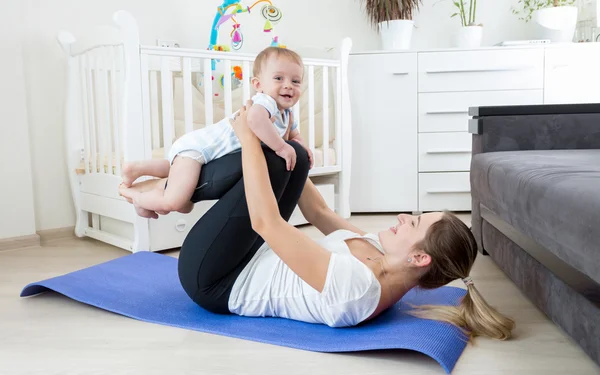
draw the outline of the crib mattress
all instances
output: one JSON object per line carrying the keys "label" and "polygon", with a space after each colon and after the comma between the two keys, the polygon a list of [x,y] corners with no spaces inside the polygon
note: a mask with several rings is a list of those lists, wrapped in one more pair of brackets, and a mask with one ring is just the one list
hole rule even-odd
{"label": "crib mattress", "polygon": [[[313,168],[324,167],[324,153],[322,147],[318,147],[313,152],[314,164]],[[326,165],[331,166],[336,165],[337,161],[337,157],[335,148],[329,147],[328,156],[329,161]],[[161,159],[165,158],[164,153],[164,148],[157,148],[152,151],[152,159]],[[99,158],[97,164],[98,165],[102,164],[103,169],[104,173],[108,173],[109,165],[108,164],[109,159],[106,156],[101,164]],[[76,170],[76,174],[85,174],[85,166],[83,160]],[[113,174],[115,173],[116,167],[116,160],[113,156],[112,164]],[[121,158],[120,162],[123,163],[123,158]],[[91,167],[91,161],[89,161],[90,169]]]}

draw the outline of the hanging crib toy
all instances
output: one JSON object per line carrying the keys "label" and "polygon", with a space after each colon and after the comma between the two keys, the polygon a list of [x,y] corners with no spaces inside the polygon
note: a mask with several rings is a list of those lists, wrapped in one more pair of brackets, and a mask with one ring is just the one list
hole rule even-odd
{"label": "hanging crib toy", "polygon": [[[270,0],[259,0],[250,6],[244,7],[240,4],[241,0],[225,0],[222,5],[217,8],[217,12],[215,16],[211,32],[210,43],[208,49],[221,51],[238,50],[242,49],[244,38],[241,25],[236,19],[235,16],[242,13],[250,13],[255,6],[261,3],[265,3],[261,9],[260,13],[265,20],[263,31],[267,33],[273,32],[273,26],[280,22],[282,18],[282,14],[281,10],[273,5]],[[230,33],[231,41],[231,46],[223,45],[218,45],[218,36],[219,28],[225,23],[230,20],[233,22],[232,29]]]}

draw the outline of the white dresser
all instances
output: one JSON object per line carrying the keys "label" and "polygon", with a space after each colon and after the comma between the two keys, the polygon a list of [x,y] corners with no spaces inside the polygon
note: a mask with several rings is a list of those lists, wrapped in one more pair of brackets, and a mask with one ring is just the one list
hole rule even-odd
{"label": "white dresser", "polygon": [[469,172],[471,157],[471,135],[468,131],[468,108],[474,106],[588,102],[600,102],[600,42],[559,46],[531,47],[495,47],[472,50],[454,50],[387,52],[378,51],[352,54],[349,61],[353,130],[351,212],[419,212],[443,210],[469,211],[471,207]]}

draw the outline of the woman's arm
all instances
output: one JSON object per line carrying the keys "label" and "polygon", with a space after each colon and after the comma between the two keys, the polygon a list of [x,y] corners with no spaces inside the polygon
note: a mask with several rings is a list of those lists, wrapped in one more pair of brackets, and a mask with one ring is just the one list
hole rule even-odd
{"label": "woman's arm", "polygon": [[308,178],[298,203],[300,209],[304,217],[321,232],[326,235],[339,229],[346,229],[361,235],[367,234],[364,231],[356,227],[338,215],[328,207],[324,199],[310,179]]}
{"label": "woman's arm", "polygon": [[[322,292],[325,283],[331,254],[299,230],[283,220],[280,214],[269,178],[265,157],[258,138],[247,126],[247,110],[243,107],[233,125],[242,145],[242,163],[245,191],[252,227],[269,245],[290,269],[317,291]],[[251,101],[249,101],[247,107],[251,107]]]}

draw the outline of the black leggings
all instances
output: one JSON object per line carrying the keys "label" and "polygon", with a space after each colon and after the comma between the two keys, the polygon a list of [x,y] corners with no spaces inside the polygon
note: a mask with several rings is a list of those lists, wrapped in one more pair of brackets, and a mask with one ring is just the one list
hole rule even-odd
{"label": "black leggings", "polygon": [[[219,199],[213,207],[196,223],[187,236],[182,246],[178,262],[178,271],[181,284],[190,298],[203,308],[211,312],[225,314],[229,313],[228,302],[232,288],[238,276],[264,242],[264,241],[252,228],[244,190],[244,181],[241,175],[242,168],[241,153],[237,152],[216,160],[205,165],[198,185],[198,194],[192,200]],[[294,171],[286,171],[285,161],[268,148],[263,146],[271,183],[281,216],[287,222],[297,204],[308,176],[309,164],[307,152],[297,142],[289,141],[298,156]],[[238,176],[236,181],[233,176]],[[204,192],[203,197],[199,192]]]}

